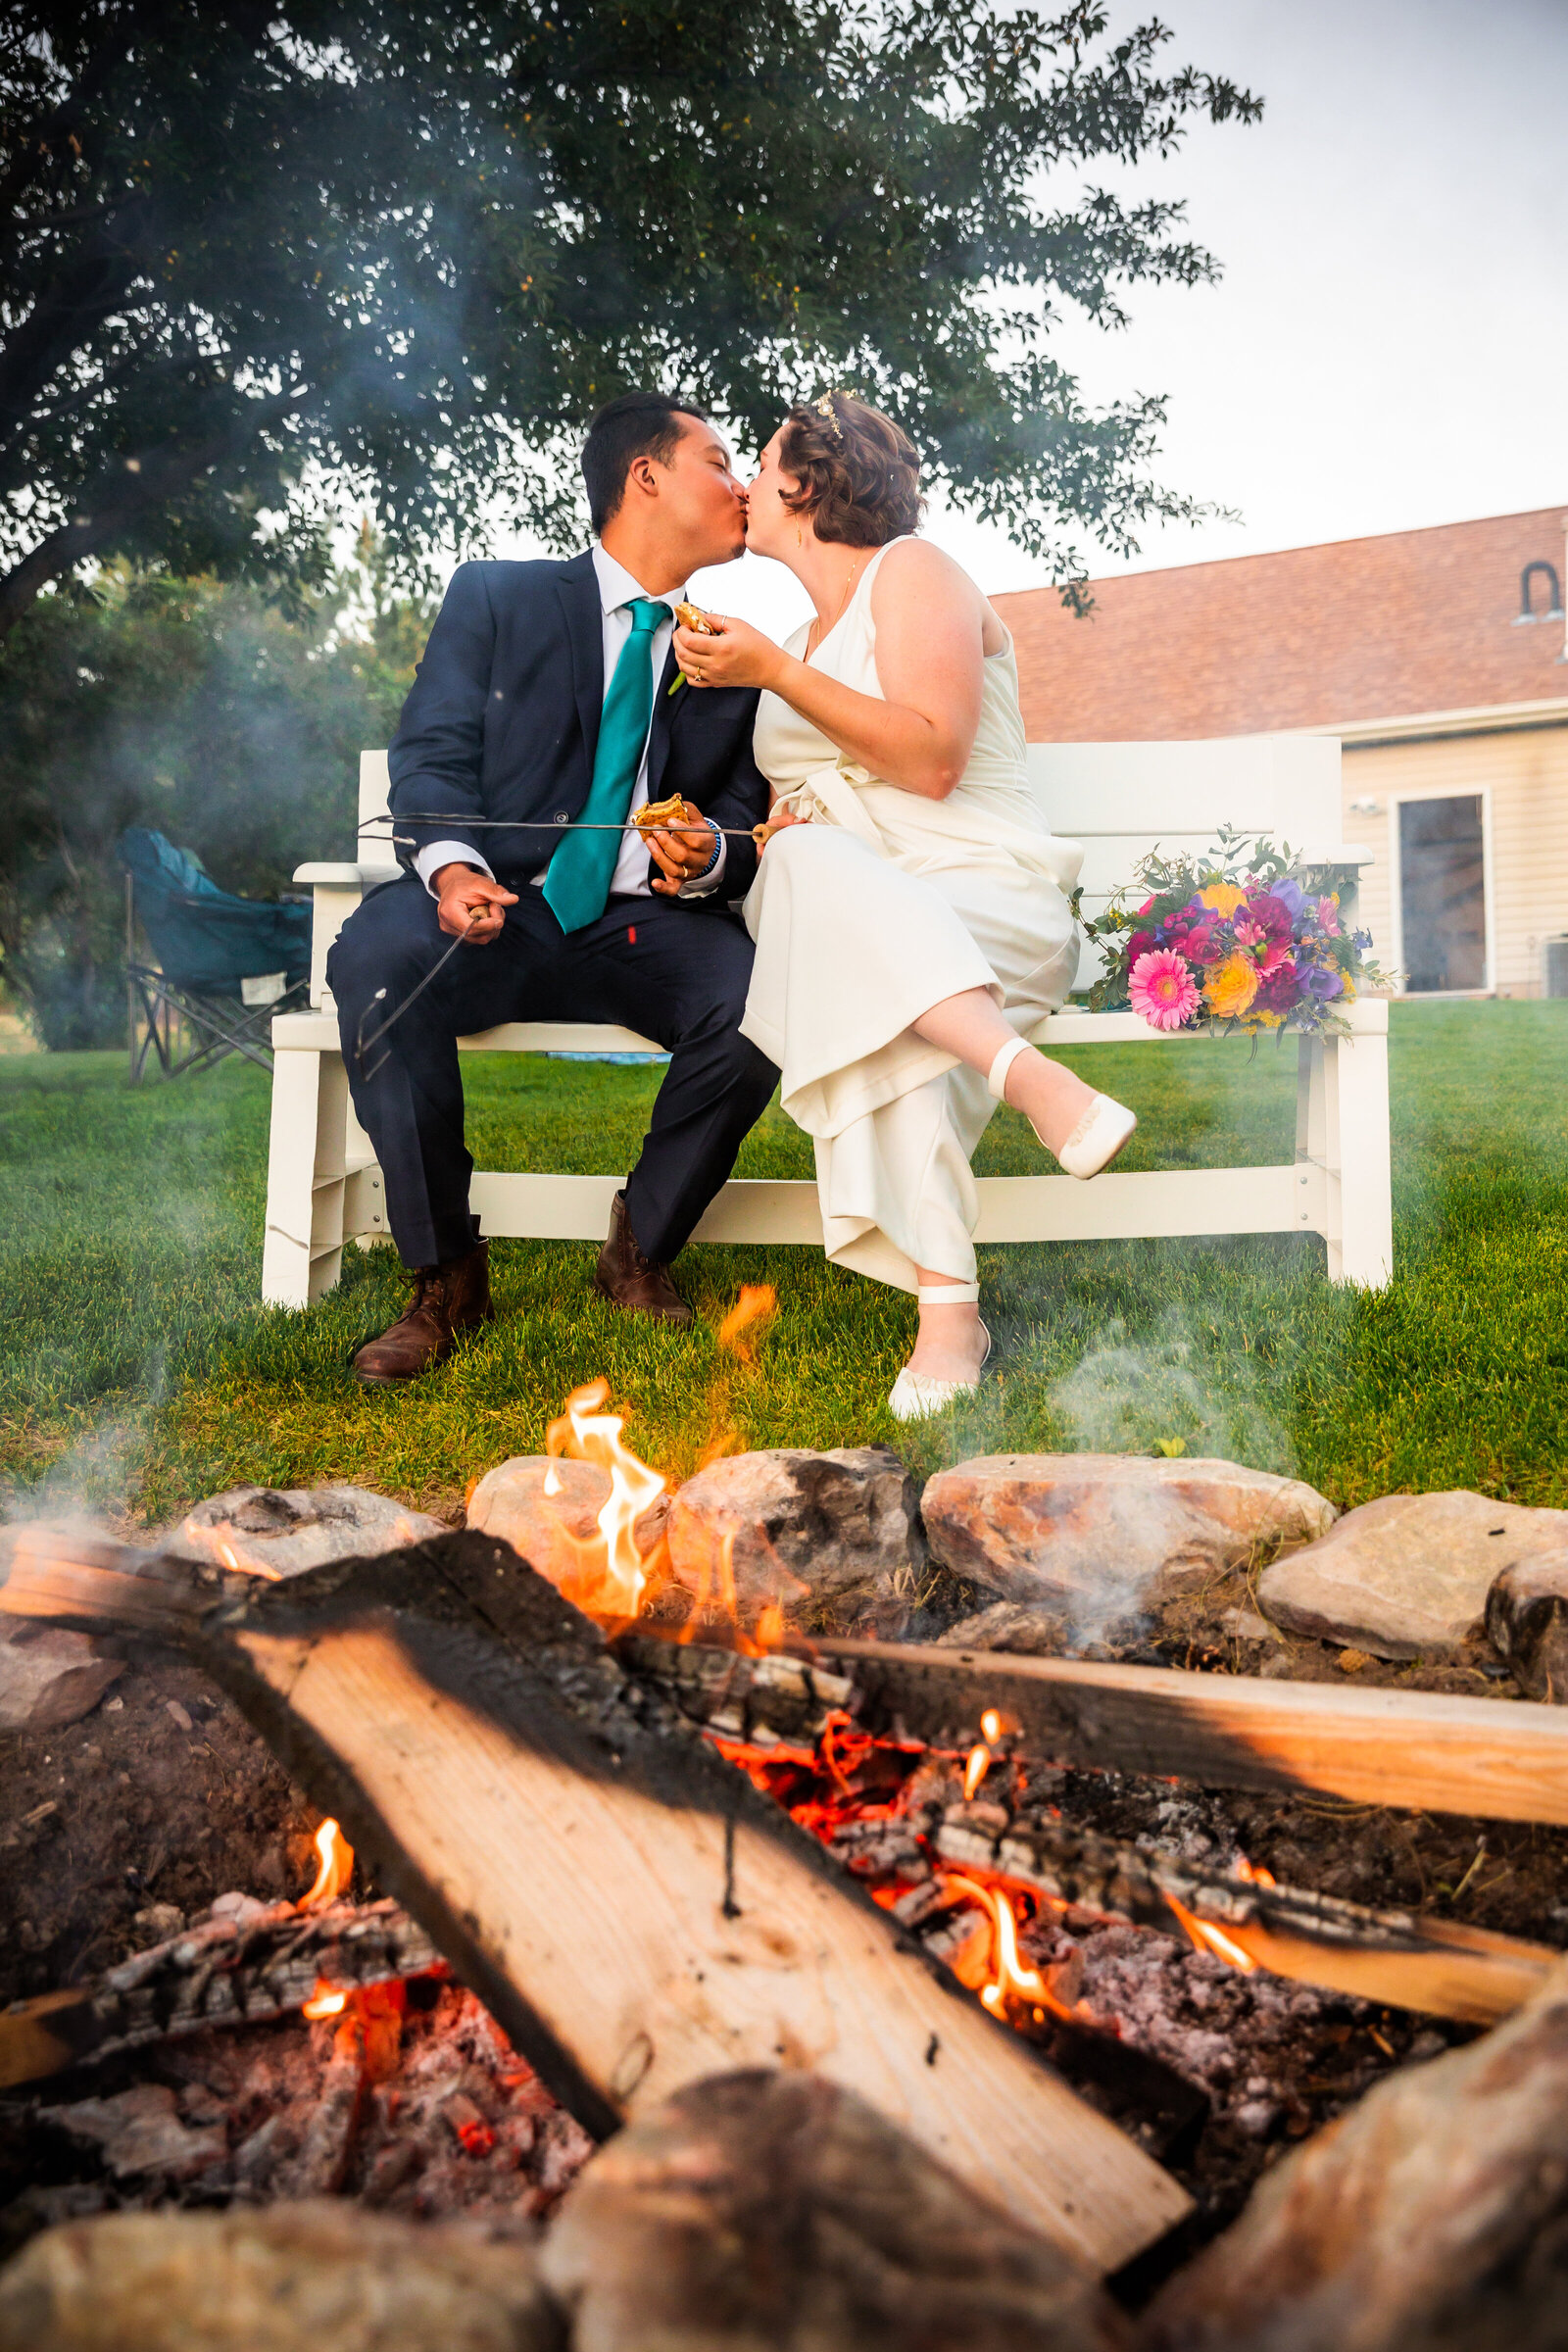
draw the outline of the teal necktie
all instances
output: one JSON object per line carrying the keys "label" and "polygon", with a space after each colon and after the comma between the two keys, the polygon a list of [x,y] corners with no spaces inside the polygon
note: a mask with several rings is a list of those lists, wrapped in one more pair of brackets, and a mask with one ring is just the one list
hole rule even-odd
{"label": "teal necktie", "polygon": [[[662,602],[635,598],[624,607],[631,616],[631,633],[621,650],[603,708],[590,792],[582,813],[581,823],[622,828],[627,818],[651,720],[654,695],[650,638],[669,616],[669,608]],[[603,914],[624,837],[622,831],[568,831],[551,858],[542,894],[567,935],[584,927]]]}

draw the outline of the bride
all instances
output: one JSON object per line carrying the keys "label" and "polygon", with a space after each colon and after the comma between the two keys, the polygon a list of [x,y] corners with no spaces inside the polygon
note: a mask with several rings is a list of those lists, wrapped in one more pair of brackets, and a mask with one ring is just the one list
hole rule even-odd
{"label": "bride", "polygon": [[761,687],[753,751],[773,791],[767,843],[743,912],[757,952],[742,1032],[781,1068],[784,1108],[813,1138],[826,1250],[831,1260],[916,1294],[919,1340],[889,1399],[896,1417],[910,1420],[976,1387],[990,1341],[979,1315],[973,1233],[979,1208],[969,1161],[998,1098],[1015,1105],[1067,1172],[1087,1179],[1113,1159],[1137,1124],[1133,1114],[1026,1044],[1025,1032],[1064,1001],[1077,961],[1068,899],[1083,853],[1050,834],[1029,786],[1011,637],[960,566],[914,534],[922,507],[914,447],[895,422],[856,397],[838,392],[791,411],[765,449],[749,494],[748,547],[793,570],[813,600],[816,617],[780,647],[746,622],[716,614],[717,637],[677,629],[675,655],[690,685]]}

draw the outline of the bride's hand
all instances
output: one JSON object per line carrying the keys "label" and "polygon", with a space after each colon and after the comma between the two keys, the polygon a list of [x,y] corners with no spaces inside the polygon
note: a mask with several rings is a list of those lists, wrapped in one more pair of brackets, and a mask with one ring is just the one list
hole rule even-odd
{"label": "bride's hand", "polygon": [[787,803],[778,803],[767,820],[752,829],[760,857],[774,834],[795,825],[808,821],[797,814]]}
{"label": "bride's hand", "polygon": [[695,686],[759,688],[771,686],[784,661],[782,650],[770,638],[744,620],[716,613],[710,616],[720,634],[712,635],[676,627],[673,642],[677,663],[690,684]]}

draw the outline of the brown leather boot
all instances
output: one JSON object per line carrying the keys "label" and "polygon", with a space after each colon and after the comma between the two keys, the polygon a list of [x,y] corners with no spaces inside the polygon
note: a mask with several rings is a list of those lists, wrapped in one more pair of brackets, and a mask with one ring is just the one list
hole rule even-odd
{"label": "brown leather boot", "polygon": [[452,1354],[458,1334],[488,1322],[493,1314],[488,1282],[488,1245],[481,1241],[466,1254],[442,1266],[417,1270],[416,1296],[402,1316],[384,1333],[360,1349],[354,1359],[354,1369],[362,1383],[383,1385],[416,1378]]}
{"label": "brown leather boot", "polygon": [[674,1287],[667,1266],[650,1260],[641,1252],[628,1221],[623,1193],[614,1197],[610,1234],[602,1250],[594,1277],[594,1289],[616,1305],[688,1326],[693,1320],[692,1310]]}

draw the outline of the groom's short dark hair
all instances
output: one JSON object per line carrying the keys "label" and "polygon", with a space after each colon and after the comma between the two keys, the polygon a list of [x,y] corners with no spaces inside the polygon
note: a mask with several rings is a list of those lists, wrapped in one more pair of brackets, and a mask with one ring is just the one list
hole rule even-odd
{"label": "groom's short dark hair", "polygon": [[667,466],[680,436],[680,419],[686,416],[708,421],[693,403],[656,392],[630,392],[605,405],[592,419],[581,455],[581,466],[589,500],[592,528],[597,535],[619,510],[630,466],[638,457],[649,456]]}

